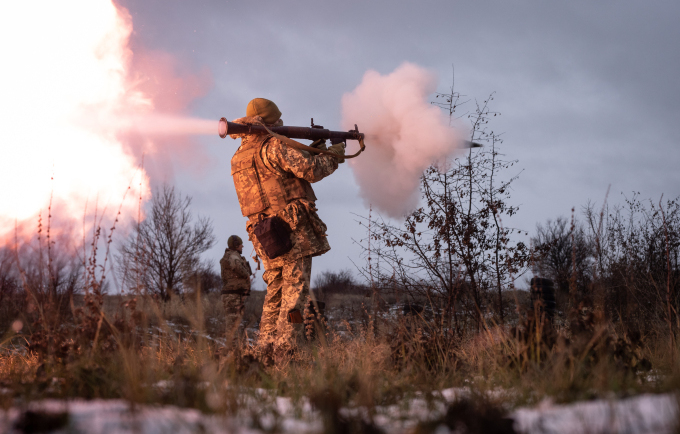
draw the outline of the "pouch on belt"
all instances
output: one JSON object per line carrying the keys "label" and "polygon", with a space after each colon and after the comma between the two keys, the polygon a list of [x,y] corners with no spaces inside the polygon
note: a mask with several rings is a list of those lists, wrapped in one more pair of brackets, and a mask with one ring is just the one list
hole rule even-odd
{"label": "pouch on belt", "polygon": [[293,246],[290,238],[291,230],[287,223],[278,216],[264,217],[261,213],[258,223],[254,226],[253,231],[256,237],[269,259],[274,259],[286,253],[291,250]]}

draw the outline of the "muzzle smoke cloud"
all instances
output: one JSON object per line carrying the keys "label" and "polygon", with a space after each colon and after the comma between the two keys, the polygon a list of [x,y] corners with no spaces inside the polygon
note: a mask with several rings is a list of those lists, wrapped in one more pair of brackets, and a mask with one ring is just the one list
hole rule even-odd
{"label": "muzzle smoke cloud", "polygon": [[356,122],[366,137],[367,150],[358,158],[348,160],[360,189],[360,193],[365,202],[391,217],[400,218],[417,207],[419,200],[419,180],[425,169],[434,164],[442,163],[456,151],[461,142],[456,131],[449,126],[449,119],[436,107],[428,103],[428,97],[436,91],[437,80],[434,74],[412,63],[404,63],[389,75],[382,75],[372,69],[366,72],[360,85],[350,93],[342,96],[342,124],[344,129],[351,129]]}
{"label": "muzzle smoke cloud", "polygon": [[[34,229],[41,212],[45,223],[48,204],[52,201],[53,231],[59,225],[80,227],[85,216],[97,211],[99,217],[105,209],[112,221],[120,206],[122,219],[137,219],[140,195],[148,199],[150,178],[163,172],[163,164],[153,164],[153,160],[162,160],[163,154],[187,148],[181,141],[167,136],[201,133],[215,134],[215,123],[182,117],[190,101],[206,92],[211,80],[209,73],[176,75],[176,62],[169,54],[141,50],[133,55],[130,45],[132,20],[126,9],[116,7],[110,0],[71,0],[67,2],[10,2],[0,8],[0,49],[3,54],[3,69],[0,84],[0,118],[4,121],[0,133],[0,245],[13,238],[15,226]],[[142,153],[146,156],[144,170],[140,167]]]}

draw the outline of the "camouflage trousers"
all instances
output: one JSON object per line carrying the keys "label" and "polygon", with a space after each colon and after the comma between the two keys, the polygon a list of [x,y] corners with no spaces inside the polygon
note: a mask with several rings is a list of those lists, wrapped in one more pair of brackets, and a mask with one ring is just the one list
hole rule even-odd
{"label": "camouflage trousers", "polygon": [[283,267],[266,270],[263,277],[267,285],[267,293],[264,301],[262,317],[260,324],[259,346],[265,346],[271,344],[279,350],[287,350],[294,349],[303,337],[304,329],[303,319],[304,311],[309,293],[311,273],[312,257],[308,256],[294,261],[284,263]]}
{"label": "camouflage trousers", "polygon": [[221,296],[225,312],[225,321],[226,325],[225,332],[227,339],[232,338],[232,339],[237,337],[242,320],[245,308],[245,300],[248,295],[242,294],[224,294]]}

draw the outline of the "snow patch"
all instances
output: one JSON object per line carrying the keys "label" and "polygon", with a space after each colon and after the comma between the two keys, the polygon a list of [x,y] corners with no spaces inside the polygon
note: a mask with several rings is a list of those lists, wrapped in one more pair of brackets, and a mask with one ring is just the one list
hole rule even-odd
{"label": "snow patch", "polygon": [[[206,415],[197,410],[169,406],[141,405],[119,400],[75,400],[71,401],[45,400],[31,403],[22,409],[50,413],[69,412],[68,425],[57,432],[115,433],[193,433],[198,432],[252,434],[264,432],[254,427],[286,433],[317,433],[323,430],[321,415],[314,410],[306,397],[295,403],[290,398],[273,396],[270,391],[263,390],[245,399],[247,404],[236,416]],[[534,408],[518,408],[509,414],[518,433],[533,434],[557,433],[622,434],[660,434],[677,432],[679,415],[677,398],[673,394],[653,395],[647,394],[619,400],[599,400],[555,406],[548,398]],[[376,407],[372,422],[388,433],[410,433],[418,422],[436,419],[445,413],[448,403],[469,396],[469,391],[462,389],[446,389],[441,391],[439,400],[430,401],[418,396],[399,405]],[[0,412],[0,432],[12,432],[22,413],[17,407]],[[342,408],[341,415],[370,418],[366,408]],[[450,432],[444,424],[436,428],[436,434]],[[253,425],[254,418],[259,420]]]}

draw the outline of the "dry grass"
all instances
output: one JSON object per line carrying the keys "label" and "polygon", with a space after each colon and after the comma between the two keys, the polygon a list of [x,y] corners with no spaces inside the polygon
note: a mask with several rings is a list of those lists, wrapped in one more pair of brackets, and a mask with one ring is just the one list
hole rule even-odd
{"label": "dry grass", "polygon": [[[334,295],[327,299],[327,314],[334,318],[324,339],[303,344],[299,353],[286,363],[267,367],[258,361],[250,343],[243,341],[235,351],[222,354],[223,312],[219,294],[178,296],[166,303],[139,296],[130,308],[131,296],[104,297],[103,309],[106,320],[113,328],[108,338],[102,330],[97,348],[82,346],[59,359],[28,350],[25,344],[29,336],[8,332],[3,340],[0,355],[0,405],[7,408],[17,402],[52,397],[119,398],[141,403],[165,403],[197,408],[205,412],[234,413],[238,411],[262,412],[264,407],[251,406],[254,401],[269,405],[255,390],[268,389],[272,395],[292,397],[295,404],[306,396],[327,415],[326,424],[337,424],[339,406],[363,406],[370,410],[380,406],[403,403],[417,395],[436,400],[436,391],[451,387],[467,387],[479,392],[491,391],[495,398],[494,405],[512,406],[537,402],[550,395],[560,402],[606,395],[675,390],[680,383],[677,369],[680,352],[669,348],[664,337],[644,339],[640,355],[650,360],[655,371],[627,368],[617,358],[611,340],[619,337],[608,327],[594,329],[584,344],[565,328],[556,329],[554,341],[531,321],[524,321],[516,331],[494,325],[479,333],[455,338],[422,318],[407,318],[388,310],[380,315],[373,329],[367,297]],[[259,318],[264,292],[252,292],[245,314],[252,331]],[[102,344],[109,338],[116,344],[107,348]]]}

